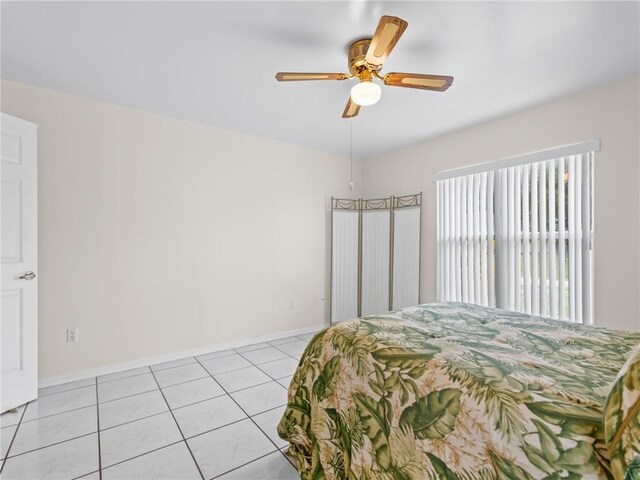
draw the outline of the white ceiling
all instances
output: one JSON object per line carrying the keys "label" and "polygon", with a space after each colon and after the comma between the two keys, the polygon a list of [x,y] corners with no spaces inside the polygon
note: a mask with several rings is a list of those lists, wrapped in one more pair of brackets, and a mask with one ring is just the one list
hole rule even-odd
{"label": "white ceiling", "polygon": [[640,72],[640,2],[381,2],[357,0],[348,2],[174,2],[105,3],[87,2],[2,3],[2,78],[333,152],[349,153],[349,121],[341,118],[352,81],[277,83],[273,75],[278,71],[346,71],[346,49],[351,40],[372,34],[381,14],[401,16],[410,25],[386,64],[385,70],[454,75],[454,85],[445,93],[385,87],[379,104],[363,108],[354,123],[354,155],[373,155]]}

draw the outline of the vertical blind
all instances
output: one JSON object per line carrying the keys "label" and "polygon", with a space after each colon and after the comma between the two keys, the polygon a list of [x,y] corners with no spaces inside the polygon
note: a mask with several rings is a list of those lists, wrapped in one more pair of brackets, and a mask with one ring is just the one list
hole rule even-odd
{"label": "vertical blind", "polygon": [[438,298],[442,301],[461,301],[559,319],[588,323],[592,322],[593,150],[546,160],[514,165],[440,179],[437,183],[437,198]]}

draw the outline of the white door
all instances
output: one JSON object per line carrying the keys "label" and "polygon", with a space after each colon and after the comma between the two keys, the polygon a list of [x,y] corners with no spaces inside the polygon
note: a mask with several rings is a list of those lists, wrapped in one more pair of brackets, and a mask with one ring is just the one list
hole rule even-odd
{"label": "white door", "polygon": [[1,135],[0,145],[1,157],[0,179],[1,183],[0,208],[0,266],[1,272],[0,295],[1,324],[0,335],[0,412],[4,412],[37,398],[37,280],[35,276],[37,272],[37,129],[35,124],[1,113],[0,125]]}

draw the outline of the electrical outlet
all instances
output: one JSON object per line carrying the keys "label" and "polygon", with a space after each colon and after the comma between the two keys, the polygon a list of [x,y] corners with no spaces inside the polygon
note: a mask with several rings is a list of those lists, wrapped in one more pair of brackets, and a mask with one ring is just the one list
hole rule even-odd
{"label": "electrical outlet", "polygon": [[295,308],[295,303],[292,301],[291,300],[289,307],[290,310],[294,310]]}
{"label": "electrical outlet", "polygon": [[67,343],[76,343],[78,340],[79,333],[79,329],[77,328],[73,328],[71,329],[67,329]]}

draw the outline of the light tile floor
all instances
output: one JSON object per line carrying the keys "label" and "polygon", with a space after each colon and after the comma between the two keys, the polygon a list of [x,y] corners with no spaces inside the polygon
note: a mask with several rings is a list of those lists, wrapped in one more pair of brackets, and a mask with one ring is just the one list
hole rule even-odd
{"label": "light tile floor", "polygon": [[284,411],[287,389],[300,356],[313,333],[203,355],[40,389],[38,399],[15,412],[0,415],[0,474],[3,480],[20,479],[235,479],[261,479],[284,480],[300,478],[284,452],[287,444],[277,436],[276,427]]}

